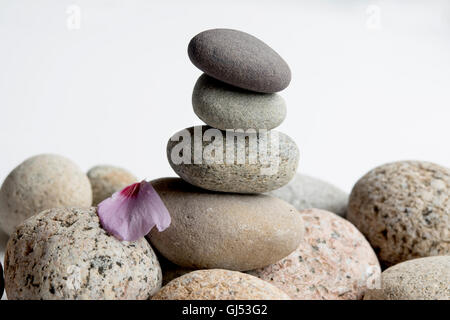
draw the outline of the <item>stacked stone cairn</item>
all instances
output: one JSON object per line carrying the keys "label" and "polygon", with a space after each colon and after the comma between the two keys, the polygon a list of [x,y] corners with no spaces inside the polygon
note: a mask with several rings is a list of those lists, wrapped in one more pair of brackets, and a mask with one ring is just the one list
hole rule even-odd
{"label": "stacked stone cairn", "polygon": [[172,218],[172,225],[163,232],[152,231],[149,236],[150,241],[163,256],[180,267],[196,269],[224,269],[236,271],[247,271],[267,266],[287,256],[297,248],[303,236],[304,229],[302,217],[293,206],[282,200],[263,193],[285,186],[294,176],[299,162],[299,151],[294,141],[285,134],[272,130],[284,120],[286,115],[286,106],[283,98],[275,93],[287,87],[291,79],[291,72],[285,61],[265,43],[247,33],[226,29],[214,29],[200,33],[191,40],[188,47],[188,54],[194,65],[204,72],[195,83],[192,99],[194,111],[207,125],[188,128],[177,133],[168,141],[167,154],[170,165],[181,178],[162,178],[151,182],[168,208]]}

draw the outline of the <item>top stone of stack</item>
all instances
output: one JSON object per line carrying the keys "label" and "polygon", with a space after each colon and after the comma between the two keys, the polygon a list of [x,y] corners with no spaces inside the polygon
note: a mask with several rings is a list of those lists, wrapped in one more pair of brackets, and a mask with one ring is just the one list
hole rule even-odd
{"label": "top stone of stack", "polygon": [[289,84],[291,80],[291,72],[289,67],[285,61],[275,51],[262,41],[251,35],[240,31],[229,29],[212,29],[200,33],[191,40],[188,47],[188,54],[193,64],[208,75],[216,79],[237,87],[255,92],[266,93],[273,93],[278,92],[286,88]]}

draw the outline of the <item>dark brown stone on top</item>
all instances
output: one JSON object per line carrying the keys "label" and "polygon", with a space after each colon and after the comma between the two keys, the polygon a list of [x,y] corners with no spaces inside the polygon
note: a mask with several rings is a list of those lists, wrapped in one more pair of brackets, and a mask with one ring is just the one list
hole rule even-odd
{"label": "dark brown stone on top", "polygon": [[200,33],[191,40],[188,47],[188,54],[193,64],[208,75],[229,84],[245,89],[258,92],[268,93],[272,93],[280,91],[284,89],[289,85],[291,78],[291,72],[287,64],[275,51],[262,41],[251,35],[237,30],[227,29],[212,29]]}

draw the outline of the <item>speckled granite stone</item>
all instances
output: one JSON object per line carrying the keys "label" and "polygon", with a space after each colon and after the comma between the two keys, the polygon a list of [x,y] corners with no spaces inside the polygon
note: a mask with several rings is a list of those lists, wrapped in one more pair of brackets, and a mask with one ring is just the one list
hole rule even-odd
{"label": "speckled granite stone", "polygon": [[299,244],[303,235],[303,222],[300,215],[294,207],[279,199],[265,195],[253,195],[214,193],[193,186],[178,178],[162,178],[151,182],[169,211],[172,219],[171,225],[164,232],[157,232],[155,228],[150,232],[149,239],[154,246],[163,256],[179,266],[198,269],[205,268],[219,268],[242,271],[262,267],[275,262],[291,253]]}
{"label": "speckled granite stone", "polygon": [[200,270],[189,273],[175,279],[162,288],[153,298],[155,300],[290,300],[286,294],[274,286],[253,276],[239,272],[217,269],[211,269],[209,270]]}
{"label": "speckled granite stone", "polygon": [[330,212],[316,209],[300,211],[305,224],[305,235],[303,240],[295,251],[287,257],[276,263],[261,269],[250,271],[249,273],[269,282],[285,292],[293,299],[317,300],[328,299],[361,299],[368,287],[372,288],[378,284],[381,271],[376,255],[363,235],[348,221]]}
{"label": "speckled granite stone", "polygon": [[13,170],[5,180],[0,190],[0,226],[7,234],[11,234],[17,225],[29,217],[42,211],[50,208],[75,206],[80,207],[90,207],[92,203],[92,192],[90,183],[85,173],[76,165],[71,161],[61,156],[49,154],[44,154],[32,157],[26,160]]}
{"label": "speckled granite stone", "polygon": [[450,254],[450,169],[429,162],[409,161],[402,161],[382,165],[370,171],[357,182],[350,195],[347,218],[366,236],[378,255],[381,263],[386,267],[403,261],[419,257]]}
{"label": "speckled granite stone", "polygon": [[194,111],[199,118],[212,127],[224,130],[229,129],[272,129],[280,125],[286,117],[286,105],[284,100],[279,94],[267,94],[251,92],[229,85],[203,74],[197,81],[193,91],[192,102]]}
{"label": "speckled granite stone", "polygon": [[[192,184],[205,189],[215,191],[239,193],[259,193],[271,191],[287,184],[294,176],[298,166],[299,158],[299,151],[295,143],[289,136],[273,130],[265,134],[232,133],[235,135],[234,144],[232,138],[226,138],[226,132],[207,126],[199,126],[185,129],[177,133],[167,142],[167,155],[170,165],[181,178]],[[184,139],[183,135],[190,139],[190,147],[186,154],[190,155],[188,163],[176,163],[172,158],[180,154],[185,155],[185,151],[181,149]],[[213,135],[218,134],[218,138],[212,137],[211,141],[195,142],[196,130],[201,131],[200,139],[209,133]],[[272,149],[271,141],[278,135],[278,145],[274,144]],[[196,152],[200,155],[201,163],[195,164]],[[268,145],[265,152],[260,152],[264,145]],[[210,151],[215,147],[218,151]],[[235,155],[233,160],[229,155]],[[227,141],[229,149],[227,154]],[[249,157],[252,153],[255,157]]]}
{"label": "speckled granite stone", "polygon": [[132,174],[125,169],[113,166],[105,165],[100,165],[92,168],[88,171],[87,175],[90,181],[92,187],[93,197],[93,206],[97,206],[101,202],[107,198],[108,198],[114,193],[121,190],[127,186],[137,182],[137,178]]}
{"label": "speckled granite stone", "polygon": [[148,242],[144,239],[134,242],[122,242],[107,234],[100,226],[95,208],[85,209],[53,209],[42,212],[28,219],[19,226],[8,241],[5,259],[5,280],[8,299],[147,299],[161,287],[161,270],[156,256]]}
{"label": "speckled granite stone", "polygon": [[381,276],[381,289],[369,290],[363,299],[370,300],[450,300],[450,256],[435,256],[415,259],[403,262],[386,269]]}
{"label": "speckled granite stone", "polygon": [[295,176],[288,184],[281,188],[270,192],[269,195],[275,196],[284,200],[291,204],[299,210],[314,208],[330,211],[341,216],[345,217],[347,209],[348,199],[348,194],[336,187],[322,180],[305,175],[297,174]]}
{"label": "speckled granite stone", "polygon": [[212,77],[231,85],[252,91],[270,93],[281,91],[287,87],[291,80],[291,72],[286,62],[272,49],[266,44],[255,37],[244,32],[228,29],[213,29],[202,32],[194,37],[190,42],[188,48],[189,57],[194,65],[204,72]]}

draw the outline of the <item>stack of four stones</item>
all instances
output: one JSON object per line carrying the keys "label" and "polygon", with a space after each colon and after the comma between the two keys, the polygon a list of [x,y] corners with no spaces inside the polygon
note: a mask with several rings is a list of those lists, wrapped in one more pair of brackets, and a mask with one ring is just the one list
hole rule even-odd
{"label": "stack of four stones", "polygon": [[159,253],[179,267],[190,269],[224,269],[238,271],[246,271],[261,268],[276,262],[292,253],[299,245],[303,237],[304,229],[303,220],[295,207],[279,199],[262,193],[280,188],[292,179],[298,166],[299,152],[295,142],[285,134],[271,130],[282,122],[286,115],[286,107],[283,99],[275,93],[287,87],[291,78],[290,69],[282,58],[266,44],[251,35],[239,31],[226,29],[215,29],[201,32],[191,40],[188,49],[190,60],[205,73],[196,82],[192,99],[195,112],[207,125],[188,128],[174,134],[167,144],[167,154],[170,165],[181,178],[165,178],[154,180],[152,184],[169,210],[172,220],[170,227],[163,232],[151,231],[149,239]]}

